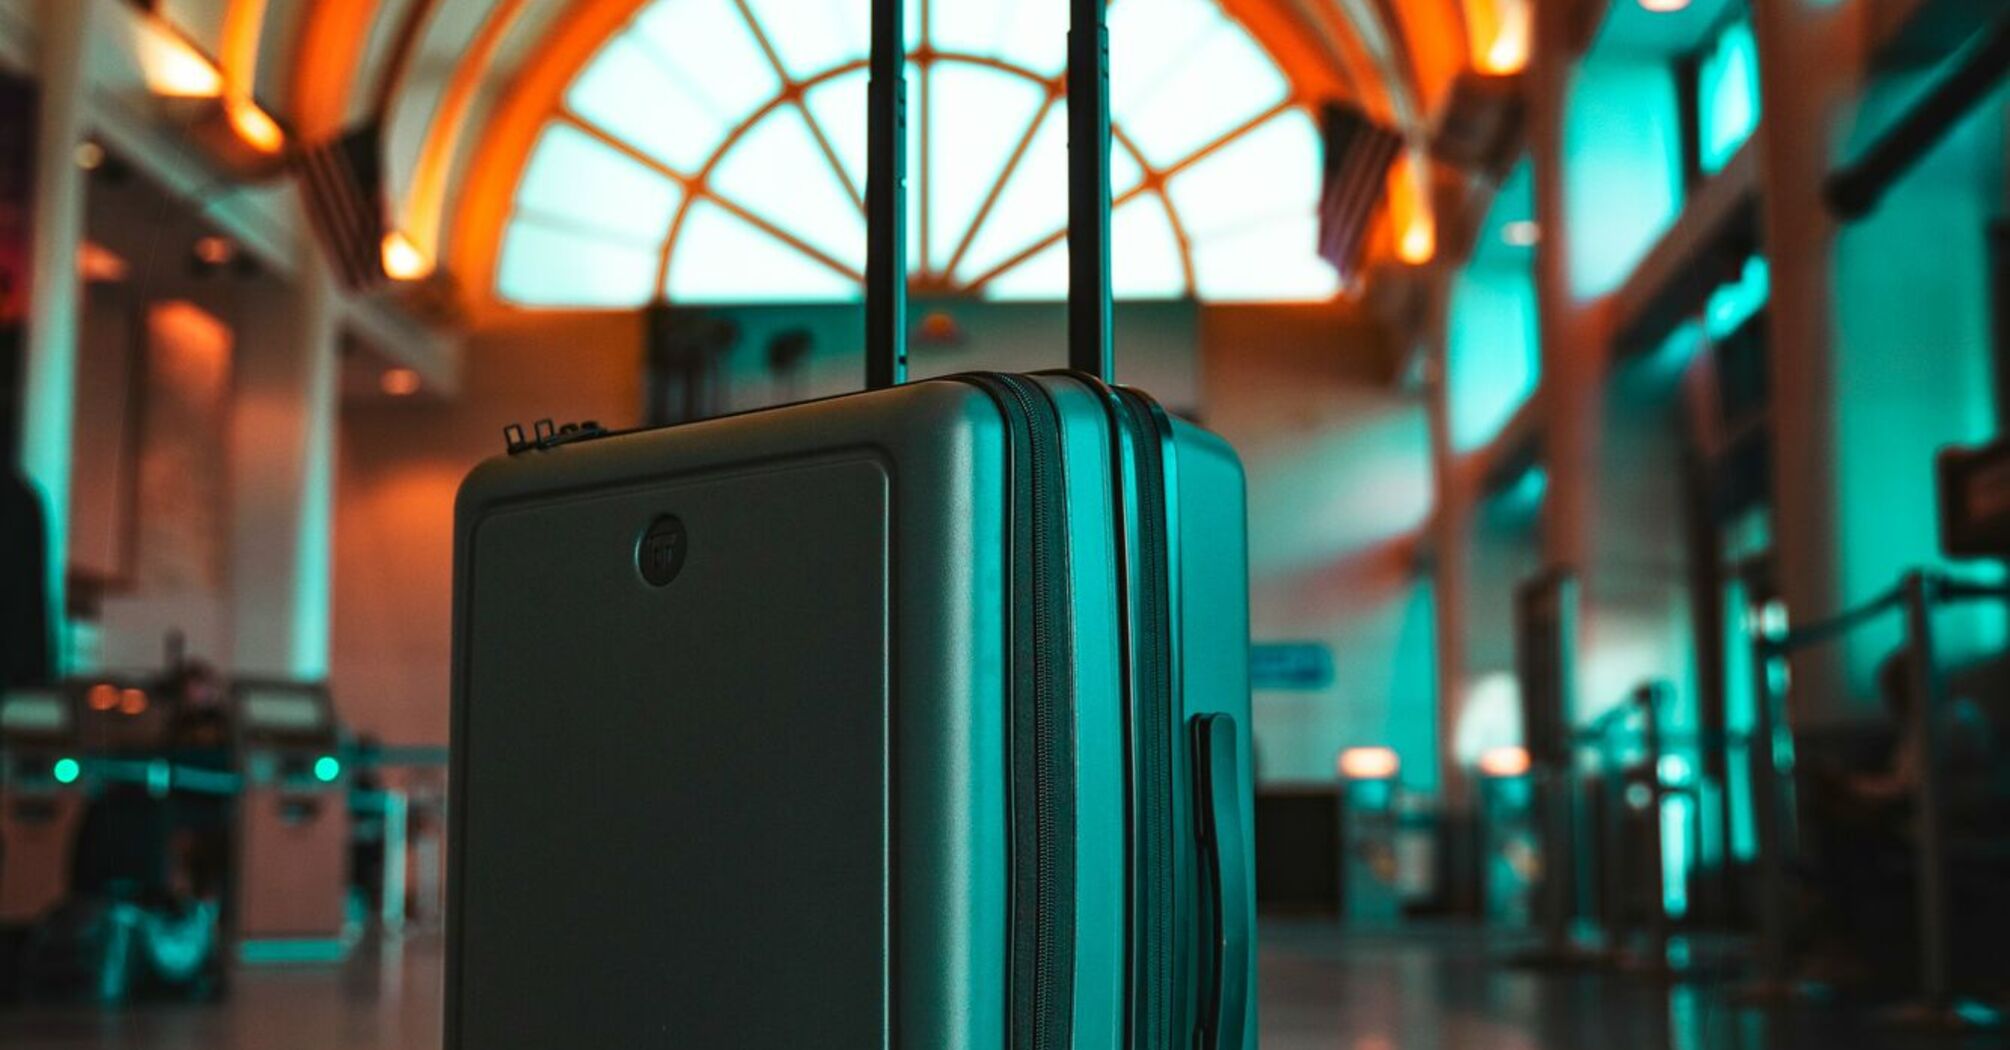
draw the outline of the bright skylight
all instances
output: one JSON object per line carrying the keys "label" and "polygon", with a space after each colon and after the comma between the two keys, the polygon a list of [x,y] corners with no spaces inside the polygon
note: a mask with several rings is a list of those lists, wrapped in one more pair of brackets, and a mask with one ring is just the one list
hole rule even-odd
{"label": "bright skylight", "polygon": [[[519,185],[495,280],[503,300],[532,307],[630,307],[663,294],[677,302],[838,301],[858,298],[864,255],[866,5],[849,0],[654,0],[598,53],[571,85],[535,147]],[[1316,128],[1267,54],[1210,0],[1124,0],[1111,4],[1115,287],[1119,297],[1284,300],[1331,298],[1338,280],[1315,255],[1319,152]],[[1064,63],[1067,5],[1056,0],[918,0],[910,5],[910,270],[917,292],[1056,301],[1066,294],[1066,103],[1056,93]]]}

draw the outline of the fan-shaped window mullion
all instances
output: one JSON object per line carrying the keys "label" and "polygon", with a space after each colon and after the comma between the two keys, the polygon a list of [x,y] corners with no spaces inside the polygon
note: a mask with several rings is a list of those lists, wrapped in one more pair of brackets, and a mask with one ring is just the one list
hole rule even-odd
{"label": "fan-shaped window mullion", "polygon": [[945,275],[954,274],[995,207],[999,198],[1018,169],[1041,126],[1060,99],[1059,93],[1050,91],[1047,97],[1033,114],[987,192],[978,210],[942,271]]}
{"label": "fan-shaped window mullion", "polygon": [[[858,109],[847,88],[825,87],[864,70],[862,28],[839,43],[816,27],[850,15],[844,0],[815,0],[833,6],[819,18],[795,19],[798,0],[656,0],[609,48],[628,42],[626,65],[595,82],[606,121],[561,101],[554,117],[674,185],[680,199],[657,246],[656,287],[704,297],[735,297],[727,286],[744,279],[746,302],[789,296],[790,281],[818,297],[834,294],[839,284],[803,284],[814,271],[841,283],[861,281],[863,239],[836,217],[863,214],[862,130],[833,123]],[[932,291],[982,295],[997,278],[1038,261],[996,291],[1007,298],[1046,293],[1056,251],[1065,252],[1066,229],[1056,205],[1064,190],[1050,125],[1064,99],[1057,83],[1059,52],[1044,57],[1025,49],[1028,26],[1061,17],[996,0],[996,11],[962,11],[955,30],[932,0],[910,7],[910,92],[915,105],[909,147],[915,167],[909,246],[915,280]],[[1201,216],[1221,189],[1220,162],[1242,170],[1242,141],[1298,105],[1268,93],[1278,74],[1252,75],[1240,97],[1262,108],[1233,124],[1165,133],[1171,99],[1158,97],[1181,52],[1214,46],[1229,33],[1242,55],[1253,53],[1241,29],[1202,0],[1174,0],[1196,11],[1141,32],[1173,53],[1144,58],[1118,104],[1139,108],[1143,124],[1117,119],[1113,210],[1135,203],[1129,236],[1133,295],[1183,294],[1245,298],[1265,285],[1266,274],[1239,273],[1225,286],[1215,268],[1230,258],[1297,242],[1302,179],[1258,193],[1280,205],[1272,226],[1242,241],[1223,240]],[[642,67],[732,122],[673,162],[648,114],[654,104],[613,75],[637,78]],[[697,259],[678,260],[687,249],[732,253],[718,234],[737,230],[766,244],[739,255],[740,263],[758,257],[794,275],[768,289],[758,267],[743,266],[693,282]],[[533,239],[524,239],[504,292],[517,301],[552,302],[576,291],[578,281],[553,281],[567,291],[535,296],[516,295],[537,275],[525,265]],[[952,69],[958,77],[979,70],[1040,85],[1041,95],[1003,93],[935,76]],[[1275,282],[1279,295],[1297,299],[1313,289],[1305,266],[1280,264]],[[721,68],[729,53],[740,84],[720,89],[683,86],[701,71]],[[960,147],[947,136],[964,128],[932,125],[936,117],[985,123],[988,131]],[[711,236],[687,241],[684,232],[694,213],[712,209]],[[710,51],[691,25],[713,26],[723,50]],[[1258,153],[1303,152],[1266,134]],[[512,221],[545,221],[520,201]],[[1203,164],[1211,175],[1187,185],[1179,177]],[[1209,111],[1234,120],[1236,107],[1224,100]],[[1310,232],[1305,232],[1304,263],[1314,259]],[[810,267],[799,271],[783,258],[808,258]],[[828,184],[802,169],[826,167]],[[635,113],[610,107],[628,96]]]}
{"label": "fan-shaped window mullion", "polygon": [[801,113],[813,140],[829,166],[830,172],[850,198],[863,210],[863,196],[844,169],[830,140],[802,100],[804,85],[792,77],[770,35],[746,0],[732,0],[782,88],[782,97]]}

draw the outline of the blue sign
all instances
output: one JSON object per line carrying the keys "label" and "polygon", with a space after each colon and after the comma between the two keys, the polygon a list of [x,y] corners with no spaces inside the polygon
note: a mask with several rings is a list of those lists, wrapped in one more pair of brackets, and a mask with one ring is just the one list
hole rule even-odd
{"label": "blue sign", "polygon": [[1290,690],[1306,691],[1323,689],[1331,685],[1334,679],[1334,663],[1331,649],[1323,643],[1309,642],[1284,642],[1280,643],[1254,643],[1251,648],[1251,685],[1253,689]]}

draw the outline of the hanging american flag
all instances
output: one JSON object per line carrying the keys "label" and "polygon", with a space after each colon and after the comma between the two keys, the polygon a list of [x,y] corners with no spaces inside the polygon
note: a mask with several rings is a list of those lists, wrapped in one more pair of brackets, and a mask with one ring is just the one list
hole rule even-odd
{"label": "hanging american flag", "polygon": [[1374,213],[1382,198],[1388,171],[1403,143],[1400,135],[1375,123],[1356,107],[1330,102],[1322,109],[1322,133],[1324,148],[1323,180],[1319,206],[1319,255],[1338,271],[1343,283],[1352,283],[1360,274],[1363,248]]}

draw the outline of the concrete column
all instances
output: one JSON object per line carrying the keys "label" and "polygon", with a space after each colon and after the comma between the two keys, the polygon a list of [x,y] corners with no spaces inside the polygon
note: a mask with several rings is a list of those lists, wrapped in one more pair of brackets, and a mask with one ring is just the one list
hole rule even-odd
{"label": "concrete column", "polygon": [[85,64],[93,4],[70,0],[43,0],[39,3],[38,108],[31,249],[31,277],[23,381],[23,433],[18,455],[22,471],[44,498],[52,626],[57,630],[57,672],[65,671],[67,629],[65,585],[81,292],[75,264],[84,229],[86,176],[75,162],[75,149],[86,133],[84,101],[88,88]]}
{"label": "concrete column", "polygon": [[291,285],[276,293],[247,295],[241,312],[231,433],[233,494],[231,564],[232,670],[241,675],[320,679],[328,674],[332,591],[331,561],[339,375],[341,294],[319,253],[309,251]]}
{"label": "concrete column", "polygon": [[1536,402],[1542,424],[1543,460],[1547,478],[1541,534],[1543,560],[1548,568],[1584,573],[1590,562],[1591,519],[1605,346],[1589,304],[1579,302],[1572,289],[1565,147],[1568,98],[1579,61],[1576,4],[1543,3],[1536,5],[1536,41],[1528,74],[1528,136],[1533,172],[1535,214],[1542,234],[1535,253],[1542,375]]}
{"label": "concrete column", "polygon": [[[1770,332],[1773,545],[1779,588],[1793,622],[1808,623],[1840,611],[1840,530],[1833,311],[1835,224],[1821,198],[1821,185],[1832,161],[1838,117],[1860,88],[1864,75],[1864,2],[1833,4],[1802,0],[1754,0],[1752,17],[1759,46],[1763,117],[1755,136],[1760,155],[1764,239],[1771,269]],[[1816,698],[1848,696],[1841,648],[1829,645],[1797,654],[1792,663],[1796,695]]]}
{"label": "concrete column", "polygon": [[1472,522],[1475,488],[1467,457],[1460,454],[1452,437],[1448,339],[1451,286],[1456,274],[1445,272],[1435,276],[1429,326],[1424,334],[1429,383],[1427,407],[1434,482],[1434,511],[1430,526],[1436,686],[1436,758],[1444,877],[1443,898],[1456,912],[1476,912],[1480,904],[1481,882],[1475,795],[1470,772],[1463,764],[1457,745],[1470,694],[1467,663],[1471,598]]}
{"label": "concrete column", "polygon": [[1466,662],[1472,537],[1471,527],[1473,488],[1452,437],[1447,329],[1449,320],[1451,275],[1439,279],[1425,349],[1429,378],[1427,409],[1434,483],[1434,511],[1430,526],[1437,701],[1435,716],[1440,806],[1446,814],[1470,814],[1473,804],[1470,781],[1456,751],[1457,730],[1463,717],[1467,692]]}

